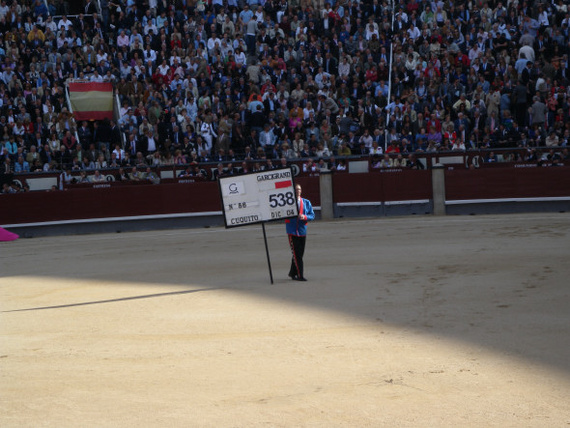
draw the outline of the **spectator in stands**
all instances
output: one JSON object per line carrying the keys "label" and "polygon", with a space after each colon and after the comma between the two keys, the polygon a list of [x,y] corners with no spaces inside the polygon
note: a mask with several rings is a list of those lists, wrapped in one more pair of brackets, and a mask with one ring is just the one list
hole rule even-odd
{"label": "spectator in stands", "polygon": [[144,179],[144,175],[140,172],[136,166],[133,166],[129,175],[129,180],[132,181],[141,181]]}
{"label": "spectator in stands", "polygon": [[128,174],[125,171],[123,167],[119,167],[119,168],[116,174],[115,175],[115,181],[121,182],[125,182],[130,180],[130,178]]}
{"label": "spectator in stands", "polygon": [[17,173],[23,173],[30,172],[30,168],[29,163],[25,160],[23,155],[19,155],[16,163],[14,168],[14,172]]}
{"label": "spectator in stands", "polygon": [[26,161],[32,166],[35,162],[40,160],[40,156],[35,145],[32,144],[30,147],[30,151],[27,153],[26,157]]}
{"label": "spectator in stands", "polygon": [[78,183],[90,183],[90,181],[88,177],[86,172],[85,171],[81,171],[80,174],[80,176],[78,180]]}
{"label": "spectator in stands", "polygon": [[407,165],[409,169],[421,170],[425,169],[425,168],[422,162],[417,159],[416,155],[412,153],[412,154],[409,155]]}
{"label": "spectator in stands", "polygon": [[394,166],[394,164],[392,159],[389,154],[384,154],[384,155],[378,164],[377,168],[390,168]]}
{"label": "spectator in stands", "polygon": [[559,145],[559,138],[556,133],[555,131],[551,131],[547,138],[545,140],[545,145],[548,147],[554,147]]}
{"label": "spectator in stands", "polygon": [[153,184],[159,184],[160,182],[160,178],[158,174],[152,170],[150,166],[148,166],[144,175],[144,179],[149,182]]}
{"label": "spectator in stands", "polygon": [[3,183],[2,188],[2,194],[8,194],[17,193],[17,190],[13,187],[12,187],[10,183]]}
{"label": "spectator in stands", "polygon": [[93,176],[90,177],[90,181],[93,183],[102,183],[106,181],[106,177],[102,175],[99,169],[96,169]]}

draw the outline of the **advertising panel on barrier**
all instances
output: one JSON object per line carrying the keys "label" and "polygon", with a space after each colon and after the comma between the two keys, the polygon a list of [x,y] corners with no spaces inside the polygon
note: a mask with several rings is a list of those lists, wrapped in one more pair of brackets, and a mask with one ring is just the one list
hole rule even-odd
{"label": "advertising panel on barrier", "polygon": [[281,220],[298,215],[298,207],[296,203],[292,168],[287,168],[253,173],[235,176],[223,177],[219,178],[219,185],[226,228],[242,226],[276,220]]}

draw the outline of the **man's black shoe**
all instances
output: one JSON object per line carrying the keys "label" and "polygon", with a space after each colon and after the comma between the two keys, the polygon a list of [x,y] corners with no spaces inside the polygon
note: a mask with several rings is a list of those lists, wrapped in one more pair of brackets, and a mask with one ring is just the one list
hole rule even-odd
{"label": "man's black shoe", "polygon": [[293,276],[293,280],[300,281],[307,281],[307,279],[303,277],[299,277],[295,276],[294,278]]}
{"label": "man's black shoe", "polygon": [[292,280],[296,280],[297,278],[297,276],[293,274],[288,274],[288,275]]}

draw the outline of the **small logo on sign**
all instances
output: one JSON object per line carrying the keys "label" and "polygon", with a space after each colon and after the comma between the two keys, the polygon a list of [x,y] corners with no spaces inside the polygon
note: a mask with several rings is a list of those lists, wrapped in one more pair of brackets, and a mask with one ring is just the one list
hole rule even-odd
{"label": "small logo on sign", "polygon": [[245,187],[243,181],[231,181],[226,184],[224,183],[223,188],[222,186],[224,196],[234,196],[243,195],[247,192],[245,192]]}

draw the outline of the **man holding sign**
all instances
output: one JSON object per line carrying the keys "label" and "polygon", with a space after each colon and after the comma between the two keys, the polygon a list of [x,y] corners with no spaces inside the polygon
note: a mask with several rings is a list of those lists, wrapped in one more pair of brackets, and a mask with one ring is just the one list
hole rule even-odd
{"label": "man holding sign", "polygon": [[301,197],[302,191],[301,187],[298,183],[295,187],[299,212],[298,216],[286,220],[286,228],[292,253],[292,258],[291,267],[288,276],[297,281],[307,281],[303,274],[303,260],[306,238],[306,226],[308,222],[314,220],[315,216],[312,206],[309,200]]}
{"label": "man holding sign", "polygon": [[226,228],[237,227],[260,223],[262,227],[271,281],[273,285],[273,278],[265,230],[265,223],[269,221],[281,221],[285,219],[287,223],[287,232],[293,255],[289,276],[295,280],[306,281],[303,275],[303,258],[306,236],[306,223],[315,218],[311,203],[306,199],[301,198],[301,186],[295,186],[293,180],[294,174],[292,168],[256,172],[234,176],[220,177],[218,180]]}

